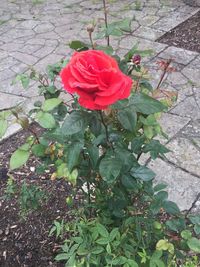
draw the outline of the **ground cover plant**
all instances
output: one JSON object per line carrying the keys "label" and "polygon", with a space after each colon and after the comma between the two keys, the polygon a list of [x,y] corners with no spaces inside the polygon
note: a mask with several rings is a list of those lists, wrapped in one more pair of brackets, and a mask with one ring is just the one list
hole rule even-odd
{"label": "ground cover plant", "polygon": [[[154,184],[155,173],[141,162],[142,155],[149,154],[153,160],[159,157],[164,157],[169,150],[159,141],[159,135],[167,138],[158,122],[162,112],[166,112],[177,96],[172,92],[163,90],[161,85],[166,73],[174,71],[171,60],[158,62],[158,66],[163,71],[155,89],[150,83],[148,70],[142,66],[141,59],[152,51],[139,51],[136,45],[126,54],[121,58],[112,50],[111,36],[119,36],[130,31],[130,20],[124,20],[109,24],[107,5],[105,0],[101,2],[104,10],[104,23],[100,25],[91,24],[86,28],[90,41],[89,45],[78,40],[70,42],[70,47],[75,51],[69,61],[64,59],[59,63],[47,67],[47,74],[42,74],[33,69],[26,73],[18,75],[15,80],[21,82],[24,88],[28,87],[30,80],[37,81],[39,90],[44,99],[35,103],[34,107],[28,114],[24,114],[19,106],[9,110],[5,110],[0,113],[1,135],[5,133],[8,123],[8,119],[11,115],[23,128],[29,130],[30,134],[25,143],[12,154],[10,161],[10,171],[16,169],[25,164],[32,154],[39,159],[36,171],[40,172],[50,170],[50,180],[65,179],[71,186],[71,191],[66,200],[66,204],[69,208],[68,215],[72,218],[68,221],[61,220],[53,222],[49,235],[54,235],[62,240],[63,244],[55,259],[62,262],[67,266],[122,266],[126,267],[143,266],[157,267],[168,266],[198,266],[200,249],[200,242],[198,238],[200,233],[200,216],[181,213],[177,205],[168,199],[168,195],[163,184]],[[44,196],[38,188],[29,188],[24,184],[21,201],[23,214],[31,208],[36,208]],[[37,122],[44,130],[39,136],[30,126],[32,122]],[[7,188],[7,195],[12,195],[14,188],[10,177]],[[98,45],[98,39],[106,38],[106,46]],[[78,206],[75,200],[77,195],[81,197]]]}

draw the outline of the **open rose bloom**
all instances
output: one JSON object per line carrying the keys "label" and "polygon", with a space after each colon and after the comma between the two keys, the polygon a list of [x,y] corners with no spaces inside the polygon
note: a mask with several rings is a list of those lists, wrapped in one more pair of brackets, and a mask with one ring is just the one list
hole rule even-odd
{"label": "open rose bloom", "polygon": [[88,109],[95,110],[103,110],[108,108],[108,106],[118,101],[129,97],[131,90],[132,82],[131,78],[122,73],[118,66],[117,61],[103,52],[104,51],[91,50],[80,52],[75,52],[72,57],[70,61],[65,68],[61,71],[60,75],[65,89],[70,93],[75,93],[79,95],[79,104],[84,107]]}

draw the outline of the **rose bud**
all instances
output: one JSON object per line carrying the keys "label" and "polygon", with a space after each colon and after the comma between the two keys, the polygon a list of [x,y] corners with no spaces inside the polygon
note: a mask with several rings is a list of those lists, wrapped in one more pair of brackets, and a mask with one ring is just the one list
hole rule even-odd
{"label": "rose bud", "polygon": [[92,33],[94,30],[94,26],[95,25],[89,24],[86,29],[87,29],[87,32]]}
{"label": "rose bud", "polygon": [[132,58],[132,62],[136,65],[140,65],[141,61],[141,56],[139,55],[134,55]]}

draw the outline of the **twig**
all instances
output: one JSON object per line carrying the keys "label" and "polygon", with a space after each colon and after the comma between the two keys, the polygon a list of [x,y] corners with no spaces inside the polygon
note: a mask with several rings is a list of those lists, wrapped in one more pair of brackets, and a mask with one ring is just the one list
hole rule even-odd
{"label": "twig", "polygon": [[188,215],[192,210],[195,206],[196,202],[199,200],[200,196],[200,192],[199,192],[196,197],[191,206],[187,211],[185,215],[186,218]]}
{"label": "twig", "polygon": [[172,60],[173,59],[171,59],[167,60],[167,61],[162,74],[160,78],[159,82],[156,88],[156,90],[158,90],[164,78],[170,64],[171,64]]}
{"label": "twig", "polygon": [[[106,4],[106,0],[103,0],[103,4],[105,19],[105,24],[107,30],[108,28],[108,20],[107,11]],[[107,46],[110,46],[110,38],[108,34],[107,39]]]}

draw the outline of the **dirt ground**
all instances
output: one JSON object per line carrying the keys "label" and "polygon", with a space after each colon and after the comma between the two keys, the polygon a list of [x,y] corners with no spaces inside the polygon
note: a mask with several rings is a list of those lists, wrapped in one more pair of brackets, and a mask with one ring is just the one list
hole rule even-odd
{"label": "dirt ground", "polygon": [[178,47],[193,51],[200,52],[200,11],[193,16],[170,31],[168,32],[157,40],[159,42]]}
{"label": "dirt ground", "polygon": [[25,167],[18,169],[12,173],[12,175],[19,189],[25,180],[29,185],[32,184],[39,186],[47,193],[47,202],[42,203],[39,209],[30,213],[25,220],[19,215],[19,205],[17,195],[9,199],[5,199],[5,190],[7,182],[6,174],[10,156],[15,149],[24,142],[29,133],[25,131],[21,131],[0,144],[0,267],[51,267],[49,266],[59,267],[64,265],[54,262],[54,258],[59,249],[59,240],[56,240],[55,237],[49,237],[49,232],[52,226],[54,220],[64,219],[68,218],[67,212],[66,197],[68,196],[70,188],[67,184],[67,182],[62,180],[51,181],[49,172],[44,175],[39,175],[33,170],[37,163],[36,159],[32,157],[28,162]]}

